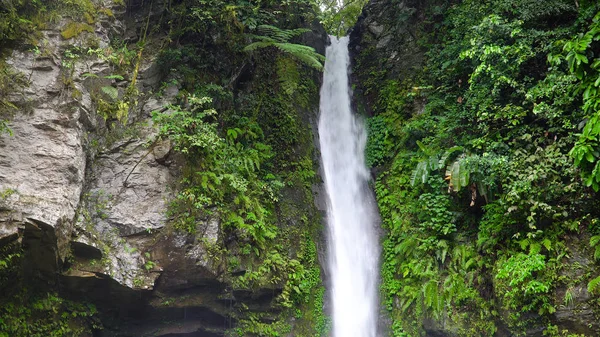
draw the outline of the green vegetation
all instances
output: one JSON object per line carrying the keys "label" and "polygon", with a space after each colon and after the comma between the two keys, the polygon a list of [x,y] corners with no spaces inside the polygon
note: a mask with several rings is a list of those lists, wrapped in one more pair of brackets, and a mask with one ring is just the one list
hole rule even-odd
{"label": "green vegetation", "polygon": [[93,331],[90,329],[101,329],[99,322],[95,319],[96,309],[93,305],[74,302],[60,298],[57,294],[52,293],[32,295],[24,292],[13,297],[10,302],[4,303],[0,310],[0,337],[19,336],[45,337],[80,336]]}
{"label": "green vegetation", "polygon": [[[393,336],[414,337],[425,335],[423,321],[432,317],[460,336],[491,336],[505,328],[517,337],[533,326],[550,337],[581,337],[554,324],[552,314],[565,307],[576,306],[576,290],[588,289],[592,310],[599,313],[600,277],[597,272],[600,249],[597,200],[600,187],[600,59],[600,6],[592,1],[471,0],[455,1],[420,1],[421,23],[413,37],[425,52],[423,67],[401,77],[390,71],[396,61],[386,55],[380,68],[371,66],[378,51],[374,45],[361,49],[354,72],[366,81],[358,83],[374,114],[368,121],[367,161],[379,174],[375,186],[386,235],[383,245],[382,294],[391,318]],[[273,293],[268,312],[238,301],[230,314],[238,324],[228,333],[240,336],[327,336],[330,324],[323,312],[324,292],[317,257],[321,216],[314,208],[311,188],[317,178],[309,121],[316,106],[318,78],[325,58],[307,44],[310,23],[320,20],[330,34],[343,35],[353,24],[367,1],[293,0],[186,0],[166,2],[165,7],[148,11],[162,15],[144,18],[138,43],[127,45],[118,37],[101,49],[93,33],[98,22],[115,16],[108,1],[74,0],[8,0],[0,4],[0,50],[32,49],[52,58],[40,40],[40,30],[55,24],[63,39],[79,42],[61,51],[64,90],[74,98],[81,98],[73,75],[79,64],[95,58],[106,62],[109,68],[103,75],[83,74],[97,112],[107,124],[104,145],[133,130],[127,124],[142,95],[135,82],[149,51],[159,51],[157,62],[165,79],[162,89],[175,85],[180,91],[166,111],[152,113],[159,139],[170,140],[182,172],[169,208],[169,230],[196,236],[200,225],[217,217],[220,225],[217,242],[204,241],[211,263],[220,264],[223,281],[235,291]],[[25,253],[10,245],[0,252],[0,287],[6,290],[0,310],[0,336],[51,336],[78,335],[99,328],[94,306],[65,300],[53,291],[23,291],[25,282],[8,282],[21,277]],[[21,109],[13,99],[29,82],[0,61],[0,133],[9,132],[7,120]],[[81,222],[94,235],[93,220],[105,218],[112,197],[99,193],[82,195]],[[161,262],[143,250],[143,273],[136,276],[133,285],[143,287],[146,273],[155,272]],[[88,262],[100,270],[107,266],[111,246],[99,244],[105,258]],[[402,26],[406,17],[380,23],[387,27]],[[589,264],[570,263],[575,253],[590,260]],[[10,198],[13,190],[0,192],[0,201]],[[400,7],[400,1],[389,0],[390,11]],[[123,245],[129,255],[139,248]],[[124,0],[111,2],[124,7]]]}
{"label": "green vegetation", "polygon": [[[195,234],[198,225],[212,218],[220,218],[220,239],[209,247],[212,260],[222,264],[232,274],[225,277],[236,290],[272,289],[275,295],[271,305],[278,313],[256,311],[241,302],[231,314],[240,323],[230,332],[236,335],[281,336],[293,331],[295,336],[318,336],[326,334],[328,325],[323,312],[323,293],[315,243],[320,231],[320,217],[314,208],[311,187],[316,178],[311,131],[306,121],[317,103],[318,91],[316,84],[324,58],[313,49],[298,42],[306,30],[301,23],[314,20],[313,8],[309,1],[262,1],[251,4],[245,1],[185,1],[169,9],[172,19],[167,25],[173,45],[162,50],[158,61],[163,71],[178,74],[169,81],[181,87],[177,104],[170,105],[165,112],[154,112],[153,119],[159,130],[159,137],[170,139],[175,150],[185,158],[182,178],[176,187],[177,195],[169,210],[172,226],[177,230]],[[296,318],[292,327],[290,317]]]}
{"label": "green vegetation", "polygon": [[250,52],[260,49],[271,47],[275,47],[292,56],[299,61],[318,70],[322,70],[325,58],[323,55],[319,54],[311,47],[299,44],[288,43],[288,41],[292,38],[303,33],[310,32],[310,29],[300,28],[289,30],[282,30],[276,27],[269,25],[261,25],[257,27],[258,32],[263,35],[252,35],[253,40],[259,40],[250,44],[245,47],[244,50]]}
{"label": "green vegetation", "polygon": [[94,31],[93,27],[88,24],[84,23],[74,22],[70,22],[63,30],[60,35],[65,39],[70,39],[79,36],[82,32],[86,31],[90,33],[94,33]]}
{"label": "green vegetation", "polygon": [[316,5],[321,9],[320,14],[320,20],[328,33],[337,36],[344,36],[355,24],[363,8],[368,2],[368,0],[345,0],[341,1],[337,0],[316,0]]}
{"label": "green vegetation", "polygon": [[[357,59],[355,71],[362,80],[363,92],[375,114],[369,121],[370,136],[366,159],[380,171],[375,187],[385,230],[382,294],[393,321],[393,336],[423,336],[423,319],[435,318],[460,336],[493,336],[502,325],[518,336],[534,326],[544,330],[546,336],[578,336],[552,325],[552,314],[566,303],[573,303],[573,286],[588,286],[596,311],[599,279],[593,272],[597,265],[580,265],[582,277],[566,278],[573,250],[593,252],[598,246],[596,193],[600,185],[598,163],[598,85],[599,7],[595,2],[500,0],[485,2],[467,0],[452,5],[441,1],[429,1],[422,15],[429,18],[418,27],[419,45],[426,53],[423,67],[402,80],[390,77],[385,69],[365,68],[376,51],[371,48],[363,49]],[[568,237],[580,237],[592,247],[575,247],[566,243]],[[555,296],[560,289],[566,290],[564,298]]]}
{"label": "green vegetation", "polygon": [[101,329],[102,327],[96,316],[97,312],[95,306],[91,304],[63,299],[57,293],[37,290],[41,288],[31,284],[32,288],[26,288],[21,268],[25,255],[17,243],[13,243],[0,247],[0,289],[2,289],[2,304],[0,308],[0,337],[25,336],[36,336],[40,337],[51,336],[79,336],[86,333],[91,333],[93,329]]}
{"label": "green vegetation", "polygon": [[[159,132],[158,138],[170,139],[179,160],[183,158],[182,178],[175,187],[176,196],[169,209],[170,229],[195,234],[198,225],[210,218],[219,218],[220,236],[216,243],[204,242],[212,261],[223,263],[224,281],[238,290],[273,290],[272,312],[260,312],[243,303],[238,303],[231,314],[240,324],[230,333],[241,335],[280,336],[292,330],[296,336],[321,336],[327,334],[328,324],[323,312],[323,294],[316,245],[320,231],[320,216],[314,208],[311,189],[316,178],[311,131],[307,121],[317,102],[317,84],[324,57],[302,43],[307,23],[315,20],[314,4],[307,0],[279,1],[258,1],[186,0],[165,4],[160,19],[146,17],[137,44],[127,45],[114,35],[109,46],[100,47],[93,30],[102,16],[114,17],[108,3],[85,0],[23,1],[17,0],[0,4],[0,13],[8,19],[0,24],[0,47],[30,47],[48,57],[56,57],[39,42],[42,37],[37,31],[49,25],[60,32],[63,40],[73,40],[73,45],[61,50],[63,93],[79,100],[82,96],[75,75],[81,65],[90,66],[90,60],[103,60],[110,70],[102,74],[86,73],[82,75],[98,116],[104,118],[106,129],[89,136],[93,151],[113,141],[113,135],[128,127],[129,116],[144,93],[138,92],[137,77],[149,54],[159,52],[158,62],[167,82],[164,87],[175,84],[181,91],[166,113],[154,112],[153,121]],[[2,297],[11,303],[1,307],[0,335],[79,335],[96,328],[93,308],[85,309],[52,293],[61,287],[42,287],[49,293],[6,294]],[[106,208],[111,198],[100,193],[84,194],[78,216],[90,234],[97,234],[92,222],[107,217]],[[22,255],[15,253],[0,259],[0,270],[20,271],[21,267],[15,262]],[[14,77],[8,68],[0,68],[0,94],[11,89],[9,78]],[[104,259],[85,262],[103,272],[110,247],[98,240]],[[153,272],[158,265],[147,252],[142,255],[144,271]],[[3,94],[0,109],[16,110]],[[143,276],[139,275],[132,282],[137,288],[143,284]],[[126,252],[132,253],[135,248],[125,245]],[[2,111],[1,120],[10,117]],[[36,324],[27,324],[43,316]],[[6,130],[3,121],[0,130]]]}

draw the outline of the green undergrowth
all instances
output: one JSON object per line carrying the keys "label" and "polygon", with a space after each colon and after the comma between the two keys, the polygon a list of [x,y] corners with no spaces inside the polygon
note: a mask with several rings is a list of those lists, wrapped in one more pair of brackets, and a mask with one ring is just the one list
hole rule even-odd
{"label": "green undergrowth", "polygon": [[210,250],[228,273],[224,278],[235,290],[258,291],[268,290],[275,295],[268,311],[252,309],[252,303],[239,303],[231,314],[239,324],[228,333],[239,336],[282,336],[292,333],[296,336],[321,336],[327,334],[328,324],[323,312],[323,290],[317,256],[317,243],[320,239],[321,215],[315,210],[311,188],[316,181],[312,133],[308,122],[318,105],[318,77],[322,59],[313,49],[297,43],[297,36],[306,32],[299,24],[311,15],[312,9],[307,1],[292,1],[288,2],[262,1],[253,8],[246,2],[215,1],[201,11],[198,2],[184,1],[181,5],[170,8],[170,12],[176,19],[168,23],[171,40],[179,42],[176,48],[168,47],[161,51],[158,61],[164,74],[175,74],[164,86],[177,85],[180,89],[178,100],[165,113],[155,112],[152,119],[159,129],[159,137],[170,139],[176,152],[186,158],[181,179],[176,187],[177,193],[169,208],[170,224],[177,230],[194,234],[199,223],[217,217],[220,221],[219,241]]}
{"label": "green undergrowth", "polygon": [[23,287],[22,292],[5,301],[0,308],[0,336],[4,337],[21,336],[41,337],[78,336],[89,334],[94,330],[101,329],[101,325],[95,316],[97,312],[95,306],[85,303],[81,303],[63,299],[55,293],[45,293],[33,294]]}
{"label": "green undergrowth", "polygon": [[[375,188],[386,234],[383,245],[382,296],[392,319],[392,336],[425,336],[424,321],[430,319],[460,336],[493,336],[504,326],[515,336],[523,336],[532,328],[543,329],[546,336],[580,336],[555,324],[554,313],[574,303],[573,287],[584,286],[595,292],[599,268],[590,253],[599,240],[588,238],[597,232],[597,130],[596,124],[598,75],[598,6],[593,2],[576,3],[566,1],[536,2],[515,0],[486,2],[466,1],[451,6],[431,0],[425,10],[433,19],[419,26],[420,46],[427,52],[423,68],[405,79],[390,78],[385,71],[360,66],[369,64],[375,49],[365,48],[358,57],[356,72],[366,80],[361,89],[375,115],[367,120],[370,133],[366,160],[380,171]],[[584,254],[589,262],[575,271],[570,269],[573,254]],[[585,243],[581,248],[567,243],[573,237]],[[598,310],[596,292],[587,304]]]}
{"label": "green undergrowth", "polygon": [[102,326],[97,317],[97,311],[94,305],[87,303],[65,299],[52,290],[44,292],[45,286],[37,285],[26,280],[23,271],[23,265],[27,263],[25,254],[17,242],[0,247],[0,287],[2,291],[0,305],[0,337],[26,336],[37,337],[79,336],[92,333],[92,330],[100,330]]}

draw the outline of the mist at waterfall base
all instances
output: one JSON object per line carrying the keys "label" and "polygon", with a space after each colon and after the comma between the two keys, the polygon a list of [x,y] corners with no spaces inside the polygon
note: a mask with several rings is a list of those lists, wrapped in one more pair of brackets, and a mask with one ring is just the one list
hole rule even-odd
{"label": "mist at waterfall base", "polygon": [[319,136],[325,184],[328,197],[327,225],[328,229],[328,265],[331,282],[330,288],[332,305],[333,337],[375,337],[377,333],[378,301],[378,266],[379,252],[376,226],[378,217],[373,195],[368,186],[369,172],[365,164],[364,153],[367,135],[363,122],[353,114],[351,107],[348,73],[349,62],[348,37],[338,38],[331,36],[331,44],[327,49],[323,83],[320,94]]}

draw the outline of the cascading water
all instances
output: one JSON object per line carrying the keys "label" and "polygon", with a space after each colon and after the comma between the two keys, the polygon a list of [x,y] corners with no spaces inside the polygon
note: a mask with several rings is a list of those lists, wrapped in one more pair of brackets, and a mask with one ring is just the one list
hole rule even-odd
{"label": "cascading water", "polygon": [[375,337],[377,333],[378,301],[377,290],[379,249],[376,225],[378,217],[373,196],[368,186],[369,172],[365,165],[364,154],[366,139],[366,131],[362,122],[353,115],[351,108],[348,81],[349,56],[348,49],[348,37],[338,38],[331,36],[331,45],[327,48],[323,83],[320,94],[320,107],[319,134],[324,176],[328,197],[329,267],[331,278],[331,296],[333,304],[333,337]]}

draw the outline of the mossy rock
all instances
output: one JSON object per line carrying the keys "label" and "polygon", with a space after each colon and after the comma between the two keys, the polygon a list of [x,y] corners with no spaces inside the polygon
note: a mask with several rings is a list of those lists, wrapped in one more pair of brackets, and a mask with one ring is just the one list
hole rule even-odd
{"label": "mossy rock", "polygon": [[70,22],[70,23],[66,25],[66,27],[62,30],[61,35],[65,40],[68,40],[78,36],[85,31],[86,31],[90,33],[94,33],[94,28],[88,24],[76,22]]}

